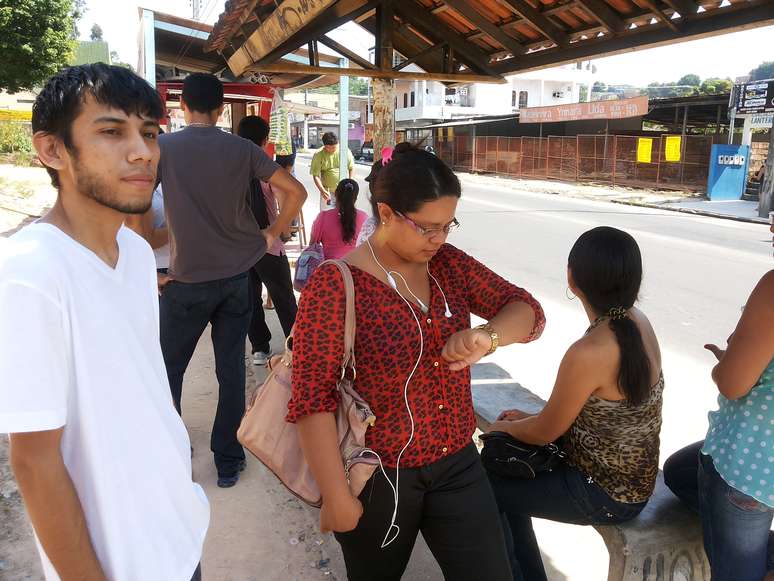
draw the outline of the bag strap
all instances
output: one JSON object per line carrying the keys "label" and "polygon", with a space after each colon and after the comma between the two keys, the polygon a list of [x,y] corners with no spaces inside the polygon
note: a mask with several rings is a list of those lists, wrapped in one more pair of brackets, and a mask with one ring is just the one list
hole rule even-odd
{"label": "bag strap", "polygon": [[345,314],[344,346],[342,360],[342,377],[348,367],[355,368],[355,359],[354,350],[356,330],[355,297],[354,283],[351,272],[347,263],[341,260],[330,259],[322,263],[329,262],[337,266],[341,274],[344,284],[346,309]]}

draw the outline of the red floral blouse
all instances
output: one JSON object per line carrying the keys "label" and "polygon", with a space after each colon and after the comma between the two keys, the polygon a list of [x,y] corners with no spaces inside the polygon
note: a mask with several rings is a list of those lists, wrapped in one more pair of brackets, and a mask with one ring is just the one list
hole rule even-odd
{"label": "red floral blouse", "polygon": [[[431,283],[431,300],[428,314],[412,305],[422,325],[425,345],[422,360],[409,386],[408,396],[415,423],[414,439],[400,460],[403,467],[417,467],[427,465],[461,449],[470,442],[476,425],[472,403],[470,369],[451,372],[440,355],[451,334],[469,328],[471,312],[489,321],[509,302],[521,301],[530,305],[536,314],[534,327],[524,343],[540,337],[545,324],[544,313],[539,303],[526,291],[508,282],[459,249],[446,243],[428,265],[445,293],[453,317],[446,318],[443,298],[435,285]],[[367,432],[367,445],[379,453],[386,466],[395,467],[398,454],[409,438],[411,425],[403,397],[404,386],[419,354],[420,340],[418,328],[409,308],[394,290],[368,273],[351,266],[355,289],[357,326],[355,348],[357,367],[355,388],[371,408],[378,420]],[[302,293],[294,331],[292,393],[287,419],[291,422],[315,413],[336,411],[336,381],[339,376],[344,333],[345,301],[343,282],[336,266],[329,263],[317,269]]]}

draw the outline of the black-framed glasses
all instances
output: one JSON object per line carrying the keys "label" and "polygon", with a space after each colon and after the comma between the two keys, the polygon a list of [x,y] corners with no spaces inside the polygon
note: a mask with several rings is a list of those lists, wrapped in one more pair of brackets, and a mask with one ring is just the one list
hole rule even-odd
{"label": "black-framed glasses", "polygon": [[421,226],[400,212],[394,211],[397,215],[414,227],[415,230],[421,235],[427,238],[431,238],[440,234],[447,235],[452,231],[460,227],[460,222],[455,218],[440,228],[432,228]]}

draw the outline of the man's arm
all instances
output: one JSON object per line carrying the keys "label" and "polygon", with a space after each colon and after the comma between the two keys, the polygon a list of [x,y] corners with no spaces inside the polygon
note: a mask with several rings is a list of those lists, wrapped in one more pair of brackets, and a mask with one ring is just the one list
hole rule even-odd
{"label": "man's arm", "polygon": [[355,171],[354,162],[354,158],[350,150],[347,147],[348,165],[348,176],[350,179],[354,179],[354,169]]}
{"label": "man's arm", "polygon": [[279,214],[275,222],[266,229],[266,233],[276,239],[284,232],[288,231],[291,223],[299,214],[304,202],[307,197],[307,193],[303,185],[287,171],[283,168],[279,168],[274,172],[269,181],[270,185],[276,190],[282,191],[282,201]]}
{"label": "man's arm", "polygon": [[320,177],[313,174],[313,180],[315,185],[318,189],[320,193],[326,200],[330,200],[330,192],[328,192],[324,186]]}
{"label": "man's arm", "polygon": [[78,496],[62,458],[60,447],[63,428],[53,430],[10,434],[10,462],[31,521],[42,546],[55,569],[63,581],[76,580],[101,581],[106,579],[91,542],[84,515]]}

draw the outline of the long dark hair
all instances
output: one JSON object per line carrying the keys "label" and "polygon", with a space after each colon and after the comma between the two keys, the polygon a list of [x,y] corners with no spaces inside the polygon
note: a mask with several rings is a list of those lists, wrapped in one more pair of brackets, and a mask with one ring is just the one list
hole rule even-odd
{"label": "long dark hair", "polygon": [[378,203],[386,203],[395,211],[405,214],[416,211],[425,203],[449,196],[461,198],[461,185],[455,173],[438,157],[407,142],[402,142],[394,148],[392,159],[382,167],[371,186],[371,203],[374,217],[378,218]]}
{"label": "long dark hair", "polygon": [[[584,295],[590,306],[598,315],[606,315],[616,308],[630,309],[638,298],[642,277],[642,262],[640,250],[634,238],[626,232],[610,227],[598,227],[583,233],[570,251],[568,263],[575,285]],[[640,331],[630,316],[611,316],[609,324],[615,335],[621,352],[618,384],[629,405],[639,405],[647,400],[650,392],[651,364],[646,352]]]}
{"label": "long dark hair", "polygon": [[355,204],[359,191],[359,187],[356,181],[348,178],[340,181],[335,191],[336,205],[341,223],[343,234],[343,241],[349,243],[355,238],[356,228],[356,211]]}

